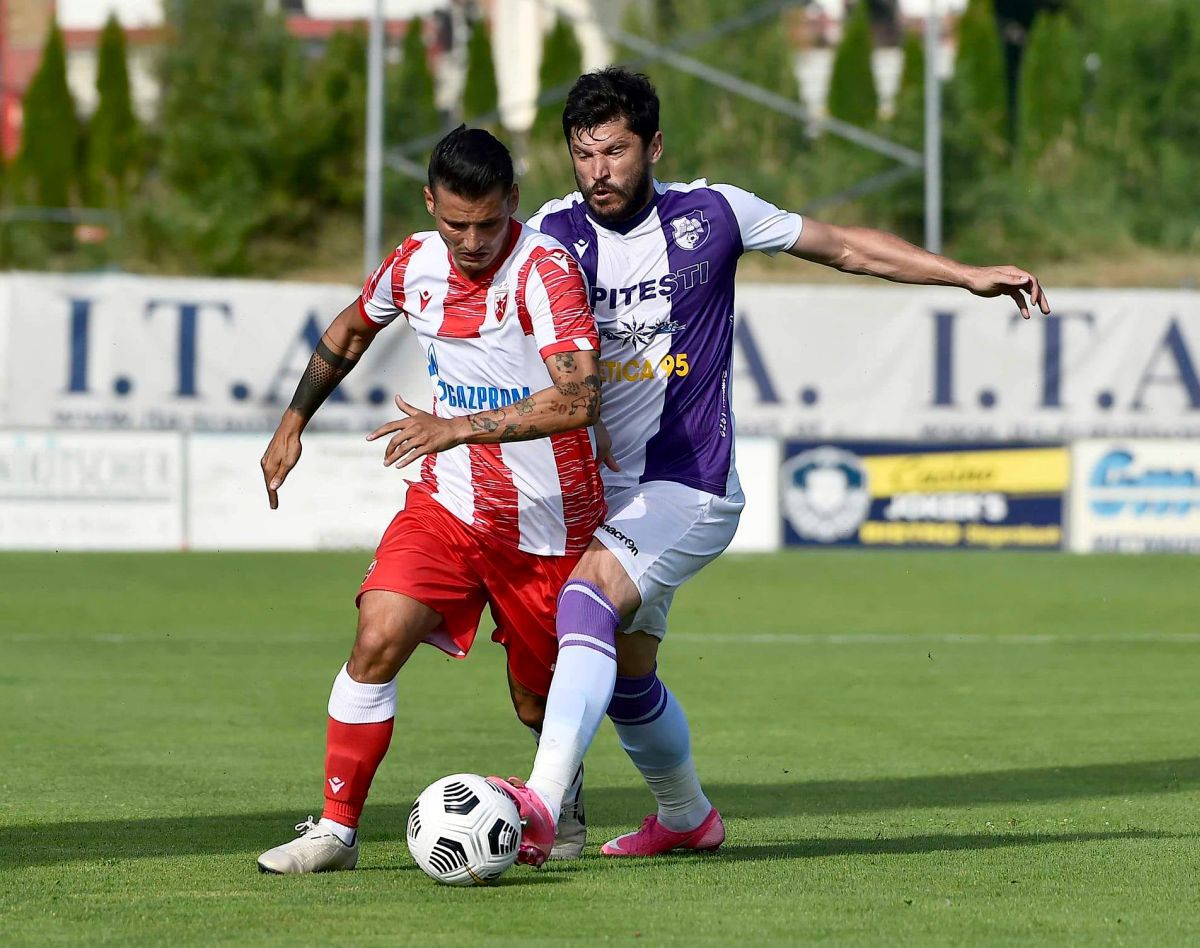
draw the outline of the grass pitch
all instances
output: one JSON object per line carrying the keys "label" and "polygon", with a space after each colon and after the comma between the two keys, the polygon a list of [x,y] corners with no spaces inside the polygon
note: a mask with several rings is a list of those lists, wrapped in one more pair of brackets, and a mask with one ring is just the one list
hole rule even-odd
{"label": "grass pitch", "polygon": [[6,943],[512,945],[801,943],[942,944],[1182,944],[1200,941],[1200,569],[1192,558],[1081,558],[1033,554],[798,554],[722,559],[679,595],[660,670],[690,714],[701,777],[727,820],[730,839],[720,854],[628,862],[599,858],[598,843],[637,824],[652,803],[605,724],[588,759],[589,850],[583,860],[535,871],[518,866],[491,890],[439,888],[412,864],[403,841],[404,819],[415,793],[437,776],[456,771],[525,773],[534,748],[507,705],[501,649],[483,640],[463,664],[424,648],[402,674],[396,736],[367,806],[359,871],[308,877],[262,877],[253,859],[320,805],[324,715],[329,684],[349,649],[364,555],[0,555],[0,929]]}

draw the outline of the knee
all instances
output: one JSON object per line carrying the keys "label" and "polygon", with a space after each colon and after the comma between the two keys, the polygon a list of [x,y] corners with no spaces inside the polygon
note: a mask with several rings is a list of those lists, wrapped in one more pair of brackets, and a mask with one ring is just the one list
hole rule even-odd
{"label": "knee", "polygon": [[546,699],[530,692],[518,691],[514,689],[512,693],[512,699],[515,711],[519,720],[526,726],[535,730],[540,731],[543,725],[545,713]]}
{"label": "knee", "polygon": [[645,632],[632,632],[618,635],[616,640],[617,662],[617,675],[623,678],[639,678],[651,675],[656,669],[659,640]]}
{"label": "knee", "polygon": [[403,662],[402,648],[397,636],[384,626],[363,622],[359,627],[359,632],[354,641],[354,648],[350,654],[349,669],[351,677],[358,682],[381,684],[395,678]]}

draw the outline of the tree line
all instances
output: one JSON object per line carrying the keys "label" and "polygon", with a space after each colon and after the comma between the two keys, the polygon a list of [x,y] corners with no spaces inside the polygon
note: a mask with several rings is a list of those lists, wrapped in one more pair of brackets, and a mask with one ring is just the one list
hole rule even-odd
{"label": "tree line", "polygon": [[[365,130],[366,34],[361,26],[339,31],[315,55],[257,0],[187,0],[171,4],[159,64],[161,96],[154,122],[139,123],[132,105],[124,33],[111,18],[99,42],[96,110],[82,122],[67,87],[64,39],[54,26],[24,102],[22,149],[3,175],[0,263],[31,268],[119,266],[140,271],[209,274],[285,274],[326,262],[334,269],[358,258]],[[1200,178],[1191,166],[1200,149],[1200,5],[1191,0],[1078,0],[1036,15],[1018,64],[1005,63],[993,0],[971,0],[958,24],[955,71],[944,87],[945,234],[948,251],[971,261],[1011,256],[1031,263],[1146,247],[1186,252],[1200,248]],[[889,170],[895,163],[676,70],[619,49],[618,59],[649,72],[660,92],[667,149],[660,178],[728,180],[789,208],[801,209]],[[794,101],[801,99],[787,14],[728,33],[712,29],[730,16],[724,0],[663,1],[631,10],[624,28]],[[461,119],[495,126],[496,86],[486,24],[471,29],[461,107],[438,111],[421,22],[413,20],[387,70],[385,136],[391,146],[433,135]],[[881,118],[871,59],[873,42],[867,2],[856,4],[833,57],[827,113],[920,151],[924,143],[924,47],[918,34],[905,36],[900,84],[891,114]],[[524,212],[573,188],[555,100],[540,107],[529,139],[515,143],[521,161]],[[924,186],[916,174],[873,193],[820,209],[822,217],[886,227],[921,242]],[[561,19],[546,36],[540,78],[542,90],[565,86],[580,72],[581,54],[569,23]],[[388,239],[428,226],[417,181],[391,171],[385,186]],[[107,234],[31,218],[30,208],[103,208]]]}

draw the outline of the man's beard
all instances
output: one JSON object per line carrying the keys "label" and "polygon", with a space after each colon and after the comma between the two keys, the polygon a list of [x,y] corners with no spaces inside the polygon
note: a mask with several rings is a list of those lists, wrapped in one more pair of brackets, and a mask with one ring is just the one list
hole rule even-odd
{"label": "man's beard", "polygon": [[653,180],[647,168],[643,168],[635,184],[629,188],[618,187],[610,181],[602,183],[604,188],[619,199],[619,203],[606,209],[597,208],[592,202],[592,195],[597,186],[587,188],[577,180],[581,193],[594,217],[603,223],[613,224],[620,223],[632,216],[648,202],[653,186]]}

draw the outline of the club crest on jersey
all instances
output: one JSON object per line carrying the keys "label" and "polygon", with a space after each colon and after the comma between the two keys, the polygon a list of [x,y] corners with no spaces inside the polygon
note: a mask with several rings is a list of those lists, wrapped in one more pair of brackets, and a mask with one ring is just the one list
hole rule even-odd
{"label": "club crest on jersey", "polygon": [[675,243],[681,249],[691,251],[696,249],[705,243],[711,233],[711,226],[701,210],[696,210],[671,220],[672,236]]}

